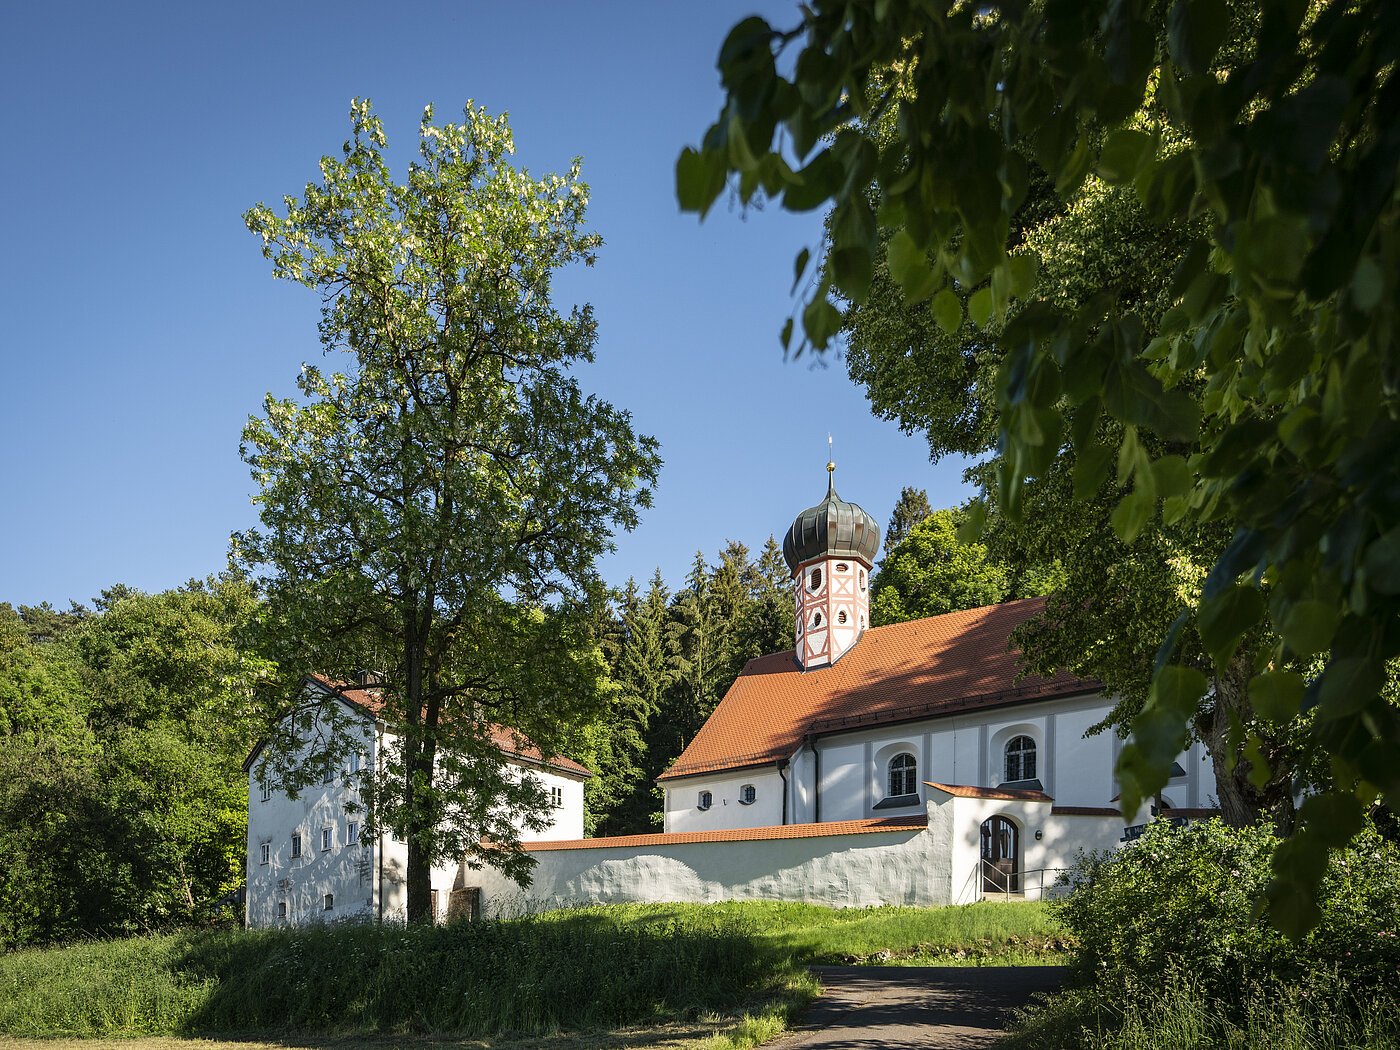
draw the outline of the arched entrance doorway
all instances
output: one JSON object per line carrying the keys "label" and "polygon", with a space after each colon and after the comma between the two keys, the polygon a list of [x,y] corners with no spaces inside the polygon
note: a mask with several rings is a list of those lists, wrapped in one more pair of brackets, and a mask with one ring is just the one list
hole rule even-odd
{"label": "arched entrance doorway", "polygon": [[1018,859],[1019,853],[1019,830],[1009,818],[997,816],[983,822],[980,828],[983,892],[1020,892],[1020,884]]}

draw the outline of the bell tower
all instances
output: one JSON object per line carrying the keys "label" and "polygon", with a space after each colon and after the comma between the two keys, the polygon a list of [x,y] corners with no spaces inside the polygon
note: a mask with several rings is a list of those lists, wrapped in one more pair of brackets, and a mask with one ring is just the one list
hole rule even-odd
{"label": "bell tower", "polygon": [[873,518],[857,505],[840,499],[834,488],[835,462],[827,462],[828,492],[824,501],[800,513],[787,531],[783,546],[785,559],[793,575],[795,606],[795,656],[804,671],[832,665],[855,646],[869,623],[869,594],[871,566],[879,545],[879,529]]}

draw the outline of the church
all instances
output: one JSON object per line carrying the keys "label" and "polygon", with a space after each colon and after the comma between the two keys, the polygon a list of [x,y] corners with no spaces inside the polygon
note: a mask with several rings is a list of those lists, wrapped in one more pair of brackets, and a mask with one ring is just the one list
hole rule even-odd
{"label": "church", "polygon": [[[1121,742],[1113,732],[1090,733],[1114,706],[1099,684],[1062,673],[1048,678],[1026,673],[1010,640],[1014,630],[1043,609],[1042,599],[1016,601],[879,627],[870,626],[870,586],[880,529],[867,511],[837,495],[830,463],[826,497],[794,518],[782,548],[792,577],[795,624],[793,648],[751,660],[674,764],[658,778],[665,799],[662,833],[602,838],[582,838],[584,767],[548,757],[502,730],[498,744],[521,775],[541,777],[557,804],[552,828],[522,837],[535,863],[531,883],[523,888],[492,869],[447,863],[431,875],[436,916],[512,914],[577,904],[755,899],[796,900],[835,906],[964,904],[990,896],[1038,899],[1081,851],[1117,848],[1154,815],[1191,819],[1213,814],[1214,768],[1200,743],[1178,756],[1167,791],[1137,815],[1119,813],[1114,770]],[[328,777],[325,788],[291,799],[259,780],[256,749],[249,757],[248,922],[254,925],[351,917],[403,918],[406,847],[386,834],[368,842],[355,821],[353,777]],[[370,763],[394,741],[378,715],[376,691],[307,681],[347,707],[360,734],[359,760]]]}
{"label": "church", "polygon": [[[796,628],[792,649],[751,660],[693,740],[658,781],[664,792],[664,831],[658,834],[526,843],[537,864],[531,885],[523,890],[490,871],[461,873],[464,881],[478,885],[489,912],[595,901],[703,901],[744,898],[794,899],[839,906],[965,903],[991,895],[1038,898],[1082,850],[1114,848],[1132,837],[1157,806],[1126,818],[1118,810],[1114,770],[1121,742],[1113,732],[1089,733],[1114,706],[1099,684],[1062,673],[1048,678],[1024,672],[1011,633],[1044,607],[1041,599],[1017,601],[871,628],[869,594],[880,529],[869,513],[837,495],[830,463],[826,498],[797,515],[784,537],[784,556],[792,573]],[[1186,820],[1212,814],[1213,767],[1202,745],[1178,755],[1169,787],[1158,800],[1161,814]]]}

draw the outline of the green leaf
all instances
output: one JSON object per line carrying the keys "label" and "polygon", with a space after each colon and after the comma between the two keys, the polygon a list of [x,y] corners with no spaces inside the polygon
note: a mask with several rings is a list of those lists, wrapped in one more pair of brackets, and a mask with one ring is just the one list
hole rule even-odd
{"label": "green leaf", "polygon": [[1195,712],[1198,702],[1205,694],[1209,684],[1204,674],[1196,669],[1168,663],[1156,673],[1151,689],[1151,700],[1184,720]]}
{"label": "green leaf", "polygon": [[707,152],[703,154],[687,146],[682,152],[677,162],[676,171],[677,196],[679,205],[683,211],[698,212],[703,217],[724,186],[723,161],[716,165]]}
{"label": "green leaf", "polygon": [[1226,588],[1214,596],[1202,599],[1198,609],[1197,619],[1198,631],[1207,650],[1218,667],[1223,667],[1229,661],[1242,637],[1261,620],[1264,610],[1264,602],[1258,589],[1252,586],[1238,584]]}
{"label": "green leaf", "polygon": [[904,291],[906,301],[912,304],[923,300],[933,293],[937,279],[923,251],[906,231],[900,230],[890,239],[886,254],[888,268],[891,275]]}
{"label": "green leaf", "polygon": [[1192,486],[1192,475],[1184,458],[1179,455],[1164,456],[1152,463],[1151,470],[1157,493],[1159,498],[1180,496],[1189,492]]}
{"label": "green leaf", "polygon": [[789,349],[794,326],[794,321],[792,317],[788,317],[783,324],[780,334],[780,341],[785,351]]}
{"label": "green leaf", "polygon": [[1372,257],[1366,256],[1359,261],[1352,283],[1352,297],[1358,308],[1370,314],[1381,302],[1384,292],[1384,275],[1380,268]]}
{"label": "green leaf", "polygon": [[1011,286],[1011,294],[1017,298],[1024,298],[1034,289],[1039,268],[1039,259],[1033,252],[1023,252],[1010,256],[1008,262]]}
{"label": "green leaf", "polygon": [[1283,615],[1279,630],[1285,642],[1298,656],[1310,656],[1329,648],[1338,620],[1338,612],[1332,605],[1318,600],[1304,599],[1291,604]]}
{"label": "green leaf", "polygon": [[1153,498],[1142,488],[1136,488],[1122,498],[1111,514],[1110,521],[1115,533],[1126,543],[1131,543],[1141,532],[1151,517],[1153,506]]}
{"label": "green leaf", "polygon": [[1287,724],[1300,712],[1305,683],[1301,675],[1290,670],[1274,670],[1257,675],[1250,681],[1249,690],[1250,700],[1256,714],[1267,722],[1277,725]]}
{"label": "green leaf", "polygon": [[934,296],[931,306],[937,324],[946,335],[953,335],[958,331],[963,322],[963,307],[958,297],[950,288],[944,288]]}
{"label": "green leaf", "polygon": [[1115,454],[1111,447],[1103,444],[1093,443],[1078,451],[1072,474],[1073,491],[1075,500],[1083,502],[1089,500],[1098,493],[1108,475],[1108,468]]}
{"label": "green leaf", "polygon": [[1364,566],[1368,584],[1380,593],[1389,595],[1400,594],[1400,526],[1396,526],[1372,542],[1367,548],[1364,560]]}
{"label": "green leaf", "polygon": [[1151,157],[1155,149],[1155,142],[1152,136],[1140,131],[1123,129],[1109,135],[1100,153],[1098,169],[1100,176],[1107,182],[1119,184],[1131,181],[1137,174],[1139,170]]}
{"label": "green leaf", "polygon": [[803,327],[808,340],[818,349],[824,349],[840,327],[841,313],[823,294],[812,300],[803,311]]}
{"label": "green leaf", "polygon": [[808,265],[811,255],[810,249],[804,247],[796,257],[794,265],[794,277],[790,294],[795,294]]}
{"label": "green leaf", "polygon": [[963,522],[959,525],[956,534],[959,542],[966,545],[978,542],[982,538],[986,523],[988,511],[985,500],[979,498],[972,501],[967,505]]}
{"label": "green leaf", "polygon": [[1329,720],[1359,713],[1377,695],[1385,683],[1385,664],[1381,659],[1369,657],[1349,657],[1332,660],[1324,670],[1319,691],[1319,717]]}
{"label": "green leaf", "polygon": [[852,302],[863,303],[867,295],[872,277],[872,262],[869,251],[864,247],[857,244],[834,248],[828,260],[834,283]]}
{"label": "green leaf", "polygon": [[973,293],[968,302],[968,316],[977,327],[985,327],[993,312],[993,299],[990,287],[984,287]]}
{"label": "green leaf", "polygon": [[1190,74],[1206,74],[1215,55],[1226,38],[1229,27],[1229,7],[1221,0],[1175,0],[1168,17],[1168,43],[1171,57]]}

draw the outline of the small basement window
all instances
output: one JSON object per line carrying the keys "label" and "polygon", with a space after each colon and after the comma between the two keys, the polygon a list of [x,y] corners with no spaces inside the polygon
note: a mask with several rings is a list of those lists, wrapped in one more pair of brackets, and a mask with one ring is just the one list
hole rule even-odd
{"label": "small basement window", "polygon": [[329,911],[334,909],[334,893],[328,893],[324,895],[323,902],[323,911]]}
{"label": "small basement window", "polygon": [[711,791],[700,791],[698,801],[698,808],[703,811],[711,808],[713,803],[713,797]]}
{"label": "small basement window", "polygon": [[752,805],[756,800],[756,788],[752,785],[745,785],[740,789],[739,800],[742,805]]}

